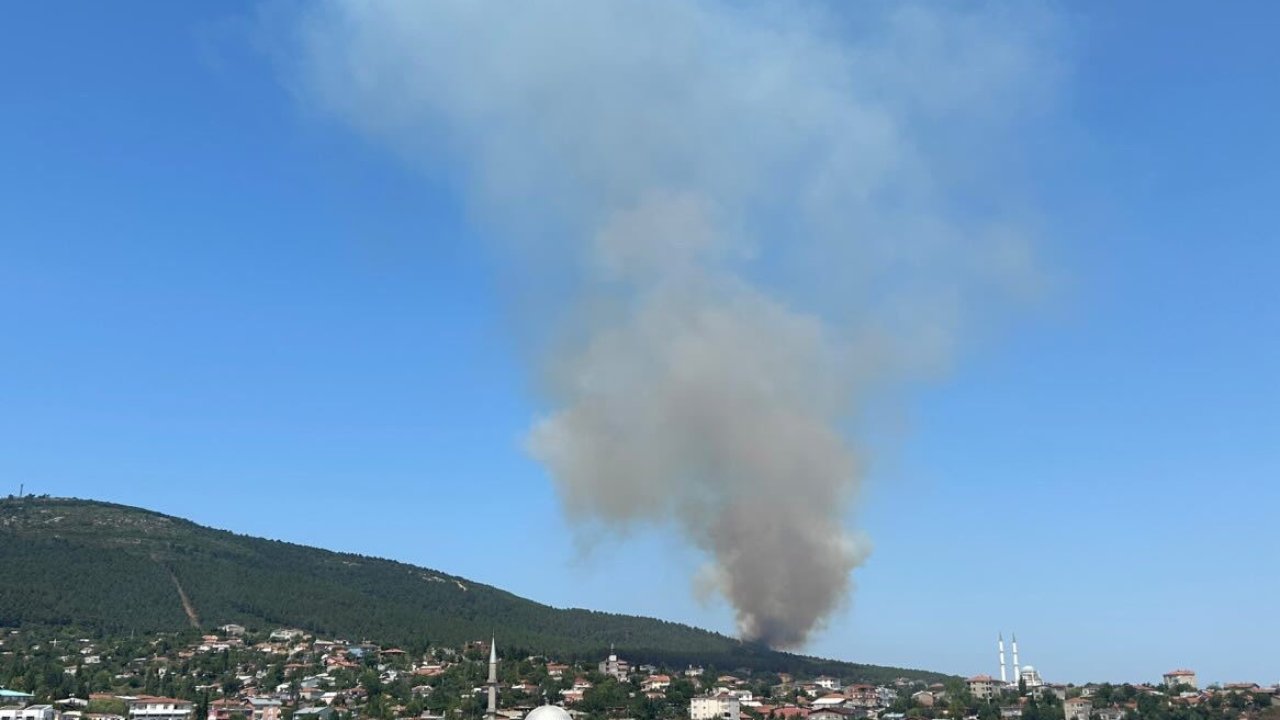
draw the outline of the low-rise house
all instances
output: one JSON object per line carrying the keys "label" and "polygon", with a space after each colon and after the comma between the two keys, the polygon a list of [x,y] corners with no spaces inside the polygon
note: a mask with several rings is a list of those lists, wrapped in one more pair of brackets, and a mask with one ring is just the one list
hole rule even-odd
{"label": "low-rise house", "polygon": [[1094,716],[1099,720],[1125,720],[1126,712],[1123,708],[1109,707],[1098,709],[1094,712]]}
{"label": "low-rise house", "polygon": [[126,700],[129,720],[192,720],[194,706],[192,702],[180,699],[149,696],[140,696]]}
{"label": "low-rise house", "polygon": [[935,692],[928,690],[923,690],[915,692],[911,696],[911,698],[915,703],[924,707],[932,707],[935,703],[937,698]]}
{"label": "low-rise house", "polygon": [[812,706],[815,710],[825,708],[844,706],[848,699],[840,694],[832,693],[823,696],[813,701]]}
{"label": "low-rise house", "polygon": [[1067,699],[1063,704],[1065,716],[1065,720],[1090,720],[1092,712],[1092,702],[1089,698],[1079,697]]}
{"label": "low-rise house", "polygon": [[294,720],[335,720],[336,712],[331,706],[320,706],[318,707],[305,707],[297,709],[293,715]]}
{"label": "low-rise house", "polygon": [[250,697],[246,701],[251,708],[251,720],[280,720],[282,704],[279,700],[261,697]]}
{"label": "low-rise house", "polygon": [[315,686],[303,686],[298,689],[297,696],[300,700],[311,702],[318,701],[326,692]]}
{"label": "low-rise house", "polygon": [[809,713],[806,720],[858,720],[867,716],[867,711],[861,708],[841,707],[832,707],[823,709],[815,710]]}
{"label": "low-rise house", "polygon": [[207,720],[232,720],[236,718],[247,720],[250,716],[251,712],[246,703],[237,699],[220,699],[211,702],[208,707]]}
{"label": "low-rise house", "polygon": [[565,689],[560,691],[563,703],[570,704],[581,702],[584,697],[584,693],[582,690],[570,689]]}
{"label": "low-rise house", "polygon": [[663,674],[652,675],[645,679],[642,685],[642,690],[647,691],[660,691],[664,690],[670,686],[671,680],[670,676]]}

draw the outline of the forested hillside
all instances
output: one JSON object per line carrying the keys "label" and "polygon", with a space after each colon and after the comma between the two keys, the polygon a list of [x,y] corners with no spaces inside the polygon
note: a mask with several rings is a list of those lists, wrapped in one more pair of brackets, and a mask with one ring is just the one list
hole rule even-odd
{"label": "forested hillside", "polygon": [[836,675],[870,682],[903,676],[935,680],[940,674],[824,660],[781,652],[684,625],[649,618],[549,607],[470,580],[407,564],[233,534],[141,509],[85,500],[11,497],[0,501],[0,626],[72,625],[107,633],[213,627],[233,621],[251,627],[296,626],[322,635],[371,640],[415,649],[434,644],[459,645],[497,632],[506,647],[570,659],[600,656],[613,642],[635,660]]}

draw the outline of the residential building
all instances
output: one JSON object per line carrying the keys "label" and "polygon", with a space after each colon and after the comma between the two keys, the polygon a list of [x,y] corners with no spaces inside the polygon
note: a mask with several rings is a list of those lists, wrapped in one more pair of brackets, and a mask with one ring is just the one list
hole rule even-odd
{"label": "residential building", "polygon": [[61,713],[51,705],[33,705],[24,707],[19,705],[0,708],[0,720],[59,720]]}
{"label": "residential building", "polygon": [[251,710],[251,720],[280,720],[282,703],[278,700],[269,698],[255,697],[247,698],[247,702]]}
{"label": "residential building", "polygon": [[1063,704],[1065,716],[1065,720],[1090,720],[1092,712],[1092,703],[1090,699],[1081,697],[1067,699]]}
{"label": "residential building", "polygon": [[966,684],[970,693],[977,700],[984,701],[999,696],[1001,690],[1004,685],[1000,681],[988,675],[977,675],[966,680]]}
{"label": "residential building", "polygon": [[251,711],[245,702],[234,699],[219,699],[211,702],[208,707],[207,720],[232,720],[236,718],[246,719],[250,717]]}
{"label": "residential building", "polygon": [[646,692],[661,691],[666,689],[671,685],[671,680],[670,676],[663,674],[649,676],[642,684],[642,690]]}
{"label": "residential building", "polygon": [[180,699],[148,696],[140,696],[126,701],[130,720],[192,720],[194,706],[192,702]]}
{"label": "residential building", "polygon": [[1188,685],[1194,688],[1198,688],[1198,683],[1196,673],[1188,669],[1178,669],[1163,674],[1163,684],[1171,688],[1175,687],[1178,685]]}
{"label": "residential building", "polygon": [[812,711],[806,716],[806,720],[860,720],[868,716],[867,710],[862,708],[840,707],[832,707]]}
{"label": "residential building", "polygon": [[740,720],[741,706],[738,698],[726,692],[722,692],[715,695],[696,697],[692,698],[690,708],[690,720]]}
{"label": "residential building", "polygon": [[601,674],[612,677],[621,682],[625,682],[629,679],[630,671],[630,665],[628,661],[622,660],[611,650],[609,656],[603,661],[599,663],[598,670]]}
{"label": "residential building", "polygon": [[924,707],[931,707],[935,704],[936,698],[935,693],[929,690],[922,690],[912,694],[911,699],[917,704]]}
{"label": "residential building", "polygon": [[846,705],[851,707],[872,708],[880,706],[879,695],[876,686],[865,684],[854,684],[845,687],[842,692],[847,701]]}

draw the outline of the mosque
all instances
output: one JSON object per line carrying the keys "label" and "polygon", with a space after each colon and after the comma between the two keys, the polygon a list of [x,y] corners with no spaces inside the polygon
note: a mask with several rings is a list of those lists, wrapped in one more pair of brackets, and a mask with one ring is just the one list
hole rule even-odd
{"label": "mosque", "polygon": [[1021,682],[1029,691],[1042,687],[1045,683],[1036,669],[1032,665],[1020,666],[1016,633],[1012,637],[1013,681],[1008,680],[1006,669],[1004,640],[1001,632],[998,636],[998,648],[1001,683],[1009,687],[1015,687]]}
{"label": "mosque", "polygon": [[[497,720],[497,672],[498,664],[495,639],[491,639],[490,647],[489,670],[487,686],[488,700],[486,720]],[[526,715],[524,720],[572,720],[570,714],[563,708],[557,705],[545,704],[532,710]]]}

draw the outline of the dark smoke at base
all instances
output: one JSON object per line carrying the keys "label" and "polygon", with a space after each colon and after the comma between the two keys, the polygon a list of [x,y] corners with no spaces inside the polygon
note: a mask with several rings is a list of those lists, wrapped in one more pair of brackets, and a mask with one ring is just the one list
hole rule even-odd
{"label": "dark smoke at base", "polygon": [[[438,177],[450,177],[520,280],[551,277],[564,296],[549,304],[530,294],[521,305],[550,348],[538,365],[549,411],[530,430],[526,448],[549,470],[571,521],[618,528],[668,524],[709,557],[713,585],[735,608],[741,635],[779,647],[801,647],[847,600],[852,574],[870,545],[845,525],[859,492],[864,451],[840,430],[851,417],[863,420],[866,396],[945,367],[968,321],[1037,284],[1025,234],[1002,208],[1000,183],[974,170],[1012,145],[1019,118],[1052,83],[1052,17],[1033,5],[789,4],[694,0],[371,3],[337,0],[303,9],[291,21],[295,40],[283,60],[304,97]],[[951,190],[960,188],[988,211],[962,214]]]}
{"label": "dark smoke at base", "polygon": [[572,516],[586,516],[621,525],[653,518],[673,518],[687,537],[713,557],[715,586],[735,607],[742,636],[781,648],[802,645],[811,629],[845,599],[850,572],[866,553],[841,525],[841,514],[855,490],[857,474],[850,450],[833,428],[845,405],[841,363],[816,320],[792,314],[748,289],[731,287],[699,292],[652,291],[634,315],[593,332],[588,347],[559,361],[569,368],[567,385],[557,390],[566,407],[536,424],[528,442],[533,455],[549,467]]}

